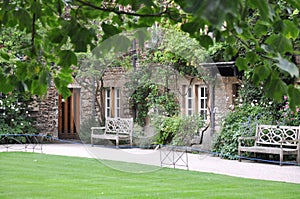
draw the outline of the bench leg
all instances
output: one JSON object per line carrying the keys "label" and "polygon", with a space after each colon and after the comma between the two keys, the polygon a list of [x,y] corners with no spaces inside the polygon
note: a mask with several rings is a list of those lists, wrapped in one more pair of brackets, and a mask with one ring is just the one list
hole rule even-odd
{"label": "bench leg", "polygon": [[93,142],[93,138],[91,136],[91,146],[93,147],[94,146]]}
{"label": "bench leg", "polygon": [[299,165],[300,163],[300,151],[298,151],[297,158],[297,160],[296,160]]}
{"label": "bench leg", "polygon": [[116,148],[119,148],[119,138],[116,138]]}
{"label": "bench leg", "polygon": [[241,162],[241,152],[242,151],[238,150],[238,161]]}
{"label": "bench leg", "polygon": [[283,158],[283,152],[281,150],[280,155],[280,166],[282,166]]}

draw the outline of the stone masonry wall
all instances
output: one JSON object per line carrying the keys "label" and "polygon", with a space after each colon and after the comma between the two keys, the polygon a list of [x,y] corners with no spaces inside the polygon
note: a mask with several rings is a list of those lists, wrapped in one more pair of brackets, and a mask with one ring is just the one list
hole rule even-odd
{"label": "stone masonry wall", "polygon": [[32,116],[36,118],[36,125],[40,131],[40,133],[47,134],[49,134],[55,137],[57,137],[58,122],[58,93],[54,86],[52,84],[49,88],[46,96],[38,99],[38,98],[33,102],[32,107]]}

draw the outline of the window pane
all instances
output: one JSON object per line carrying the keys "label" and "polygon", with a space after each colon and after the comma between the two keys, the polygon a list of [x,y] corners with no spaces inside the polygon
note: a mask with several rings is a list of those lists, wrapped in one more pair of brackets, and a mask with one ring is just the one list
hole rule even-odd
{"label": "window pane", "polygon": [[188,108],[191,109],[192,107],[192,100],[190,98],[188,101]]}
{"label": "window pane", "polygon": [[205,88],[203,87],[201,87],[201,97],[204,97],[205,95]]}
{"label": "window pane", "polygon": [[192,97],[192,89],[190,88],[188,88],[188,97]]}

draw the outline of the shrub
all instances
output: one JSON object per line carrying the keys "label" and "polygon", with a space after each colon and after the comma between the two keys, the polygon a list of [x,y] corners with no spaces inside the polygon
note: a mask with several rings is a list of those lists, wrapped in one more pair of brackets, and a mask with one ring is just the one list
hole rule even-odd
{"label": "shrub", "polygon": [[35,126],[35,119],[31,117],[30,116],[30,109],[28,105],[31,103],[32,99],[30,95],[22,95],[17,93],[14,93],[0,97],[0,134],[27,134],[25,133],[33,134],[38,132],[38,130]]}
{"label": "shrub", "polygon": [[235,159],[238,151],[238,138],[241,136],[252,136],[255,134],[255,130],[256,124],[260,123],[267,124],[271,124],[274,120],[273,115],[270,111],[268,107],[256,106],[249,105],[247,104],[243,104],[235,109],[234,111],[227,115],[222,125],[222,129],[220,133],[214,141],[212,149],[216,152],[221,154],[221,156],[231,159]]}
{"label": "shrub", "polygon": [[300,109],[297,107],[295,111],[291,110],[289,106],[289,101],[288,103],[287,97],[284,97],[284,101],[279,112],[280,117],[279,119],[279,123],[282,125],[295,126],[299,126],[300,124]]}
{"label": "shrub", "polygon": [[154,125],[155,128],[158,133],[156,137],[155,143],[158,144],[168,144],[185,146],[190,144],[190,142],[194,135],[198,133],[200,128],[202,128],[204,124],[203,119],[202,117],[195,115],[193,116],[175,116],[171,117],[159,116],[153,117],[156,119],[153,119]]}
{"label": "shrub", "polygon": [[155,136],[153,130],[151,126],[143,127],[135,123],[133,129],[133,145],[143,148],[150,148],[152,147],[154,142],[155,142]]}

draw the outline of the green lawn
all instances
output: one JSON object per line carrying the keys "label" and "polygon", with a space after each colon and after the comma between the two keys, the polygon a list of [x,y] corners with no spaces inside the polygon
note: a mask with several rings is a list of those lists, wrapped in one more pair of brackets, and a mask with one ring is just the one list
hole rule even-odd
{"label": "green lawn", "polygon": [[[300,198],[300,184],[285,183],[268,181],[246,179],[214,174],[182,170],[177,170],[164,168],[151,172],[138,174],[114,170],[104,165],[96,159],[81,158],[17,152],[10,152],[8,153],[0,153],[0,183],[0,198],[3,199],[7,198],[11,199],[39,198],[43,199],[50,198],[60,199],[71,198],[78,198],[82,199],[91,198],[178,198],[281,198]],[[140,166],[131,164],[130,167]]]}

